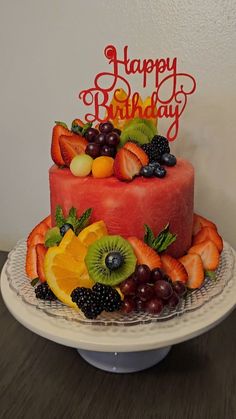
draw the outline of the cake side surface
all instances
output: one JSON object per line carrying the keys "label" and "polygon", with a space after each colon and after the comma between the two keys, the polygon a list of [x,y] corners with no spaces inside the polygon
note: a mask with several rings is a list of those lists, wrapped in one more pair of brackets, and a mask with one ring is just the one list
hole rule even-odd
{"label": "cake side surface", "polygon": [[73,176],[69,169],[60,169],[56,166],[52,166],[49,171],[51,210],[52,220],[55,219],[56,206],[60,205],[66,214],[73,205],[77,210],[78,214],[82,214],[87,208],[93,208],[92,221],[104,220],[107,226],[109,234],[120,235],[124,237],[135,236],[143,240],[144,234],[144,224],[148,224],[157,235],[169,222],[171,232],[177,234],[177,240],[168,248],[168,253],[175,257],[180,257],[187,251],[191,244],[193,220],[194,188],[194,169],[188,161],[179,158],[176,165],[168,169],[168,173],[164,179],[153,178],[149,179],[141,177],[135,178],[131,183],[121,182],[114,177],[103,179],[96,179],[91,176],[82,178]]}

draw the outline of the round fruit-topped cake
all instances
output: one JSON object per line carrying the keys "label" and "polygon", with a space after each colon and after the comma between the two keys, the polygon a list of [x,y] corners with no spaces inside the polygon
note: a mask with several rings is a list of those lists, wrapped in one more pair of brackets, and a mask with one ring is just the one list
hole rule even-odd
{"label": "round fruit-topped cake", "polygon": [[104,311],[110,312],[117,311],[128,313],[135,311],[145,311],[151,314],[159,314],[167,307],[173,311],[189,289],[201,288],[206,276],[213,276],[218,266],[223,243],[214,223],[193,213],[194,179],[194,169],[190,163],[171,154],[168,140],[157,133],[157,129],[152,120],[136,118],[124,124],[121,130],[114,126],[111,120],[94,127],[78,119],[74,120],[70,129],[63,123],[57,122],[53,129],[51,154],[54,164],[49,171],[51,214],[35,227],[27,238],[26,273],[35,287],[36,298],[48,300],[56,299],[73,308],[79,308],[87,319],[94,319]]}

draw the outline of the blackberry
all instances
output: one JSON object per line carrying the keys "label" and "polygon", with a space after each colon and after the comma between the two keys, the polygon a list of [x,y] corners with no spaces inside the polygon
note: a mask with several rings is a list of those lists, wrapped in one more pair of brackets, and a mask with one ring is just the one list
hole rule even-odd
{"label": "blackberry", "polygon": [[151,162],[159,162],[161,157],[161,156],[156,146],[151,143],[147,143],[147,144],[142,145],[142,148],[147,155],[148,155],[150,163]]}
{"label": "blackberry", "polygon": [[76,288],[72,291],[71,296],[72,301],[76,303],[80,309],[82,309],[94,304],[96,304],[96,299],[94,294],[91,289],[83,287],[80,287]]}
{"label": "blackberry", "polygon": [[114,312],[112,311],[120,310],[119,309],[121,305],[121,299],[120,295],[117,290],[111,287],[100,283],[96,283],[93,287],[92,289],[97,296],[99,302],[103,309],[104,310],[110,312]]}
{"label": "blackberry", "polygon": [[152,140],[151,143],[151,145],[155,147],[158,151],[160,155],[167,153],[171,153],[170,152],[169,142],[168,139],[164,137],[159,135],[155,135]]}
{"label": "blackberry", "polygon": [[101,307],[96,305],[97,304],[94,304],[84,307],[81,309],[86,318],[90,319],[94,319],[102,312],[102,308]]}
{"label": "blackberry", "polygon": [[57,299],[56,297],[46,282],[43,283],[38,285],[35,289],[36,298],[44,300],[53,301]]}

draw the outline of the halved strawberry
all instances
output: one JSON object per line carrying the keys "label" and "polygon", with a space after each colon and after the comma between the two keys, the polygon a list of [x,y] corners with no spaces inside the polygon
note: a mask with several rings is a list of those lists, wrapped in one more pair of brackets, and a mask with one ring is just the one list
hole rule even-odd
{"label": "halved strawberry", "polygon": [[37,275],[41,282],[45,282],[46,280],[44,269],[44,259],[47,252],[47,248],[43,245],[45,244],[38,244],[36,245],[37,265]]}
{"label": "halved strawberry", "polygon": [[160,256],[156,253],[157,252],[141,240],[135,237],[130,237],[127,239],[133,248],[135,255],[136,255],[138,264],[146,264],[151,270],[155,268],[160,268],[161,266],[161,261]]}
{"label": "halved strawberry", "polygon": [[27,241],[27,245],[28,247],[36,244],[37,243],[37,239],[36,237],[37,235],[40,243],[41,241],[40,235],[44,237],[46,232],[50,227],[51,229],[51,217],[50,215],[44,219],[34,227],[30,234],[28,236]]}
{"label": "halved strawberry", "polygon": [[37,259],[36,248],[35,246],[31,246],[27,248],[26,258],[25,267],[25,271],[28,278],[33,279],[34,279],[38,277],[37,268]]}
{"label": "halved strawberry", "polygon": [[65,164],[62,156],[59,144],[59,137],[62,135],[68,136],[72,136],[74,134],[65,126],[67,125],[59,122],[56,122],[56,124],[53,129],[52,136],[51,151],[51,155],[53,162],[59,166],[61,166]]}
{"label": "halved strawberry", "polygon": [[182,263],[178,260],[169,255],[161,255],[162,268],[165,273],[169,276],[172,281],[172,282],[179,281],[186,283],[188,280],[188,275],[186,270]]}
{"label": "halved strawberry", "polygon": [[129,140],[126,144],[125,142],[124,148],[127,149],[133,153],[138,157],[141,162],[143,166],[148,165],[149,161],[149,159],[147,155],[141,147],[135,143],[130,141]]}
{"label": "halved strawberry", "polygon": [[189,254],[197,254],[201,257],[203,264],[205,270],[214,270],[218,267],[220,258],[220,255],[218,250],[217,247],[214,242],[210,240],[205,240],[207,241],[202,242],[191,247],[188,251]]}
{"label": "halved strawberry", "polygon": [[124,180],[131,181],[135,176],[139,174],[141,167],[142,169],[142,164],[138,157],[132,152],[127,149],[123,148],[121,148],[118,152],[115,158],[113,169],[114,169],[114,175],[120,180]]}
{"label": "halved strawberry", "polygon": [[218,233],[216,229],[209,227],[202,227],[200,231],[194,236],[193,241],[193,245],[200,243],[206,240],[210,240],[214,242],[217,247],[218,251],[221,253],[223,249],[223,241],[221,237]]}
{"label": "halved strawberry", "polygon": [[64,135],[60,136],[59,140],[59,144],[62,157],[65,165],[69,167],[72,160],[76,155],[80,154],[84,154],[88,143],[82,136],[75,134],[69,137]]}
{"label": "halved strawberry", "polygon": [[211,221],[197,214],[194,214],[193,225],[193,233],[192,233],[194,236],[200,231],[202,227],[210,227],[216,230],[217,230],[217,228],[215,224]]}
{"label": "halved strawberry", "polygon": [[182,263],[186,270],[188,275],[188,280],[186,284],[187,287],[191,289],[195,289],[201,287],[201,286],[204,281],[204,269],[203,264],[201,258],[198,254],[187,254],[178,260]]}

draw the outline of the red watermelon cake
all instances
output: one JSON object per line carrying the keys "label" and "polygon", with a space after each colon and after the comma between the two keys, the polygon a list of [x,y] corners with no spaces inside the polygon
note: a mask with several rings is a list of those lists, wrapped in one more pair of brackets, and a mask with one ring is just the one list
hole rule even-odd
{"label": "red watermelon cake", "polygon": [[87,318],[94,319],[104,311],[110,312],[119,311],[127,314],[133,311],[143,311],[152,314],[159,314],[165,309],[174,310],[187,291],[201,287],[207,275],[212,277],[219,263],[223,242],[214,223],[194,213],[194,169],[188,161],[176,157],[171,154],[169,140],[158,134],[153,120],[135,118],[122,125],[122,131],[109,120],[95,127],[84,123],[79,119],[74,120],[70,129],[63,123],[57,122],[53,129],[51,149],[51,154],[54,164],[49,171],[51,214],[35,227],[27,239],[26,274],[35,284],[40,281],[35,290],[36,298],[47,300],[57,299],[73,308],[79,308]]}

